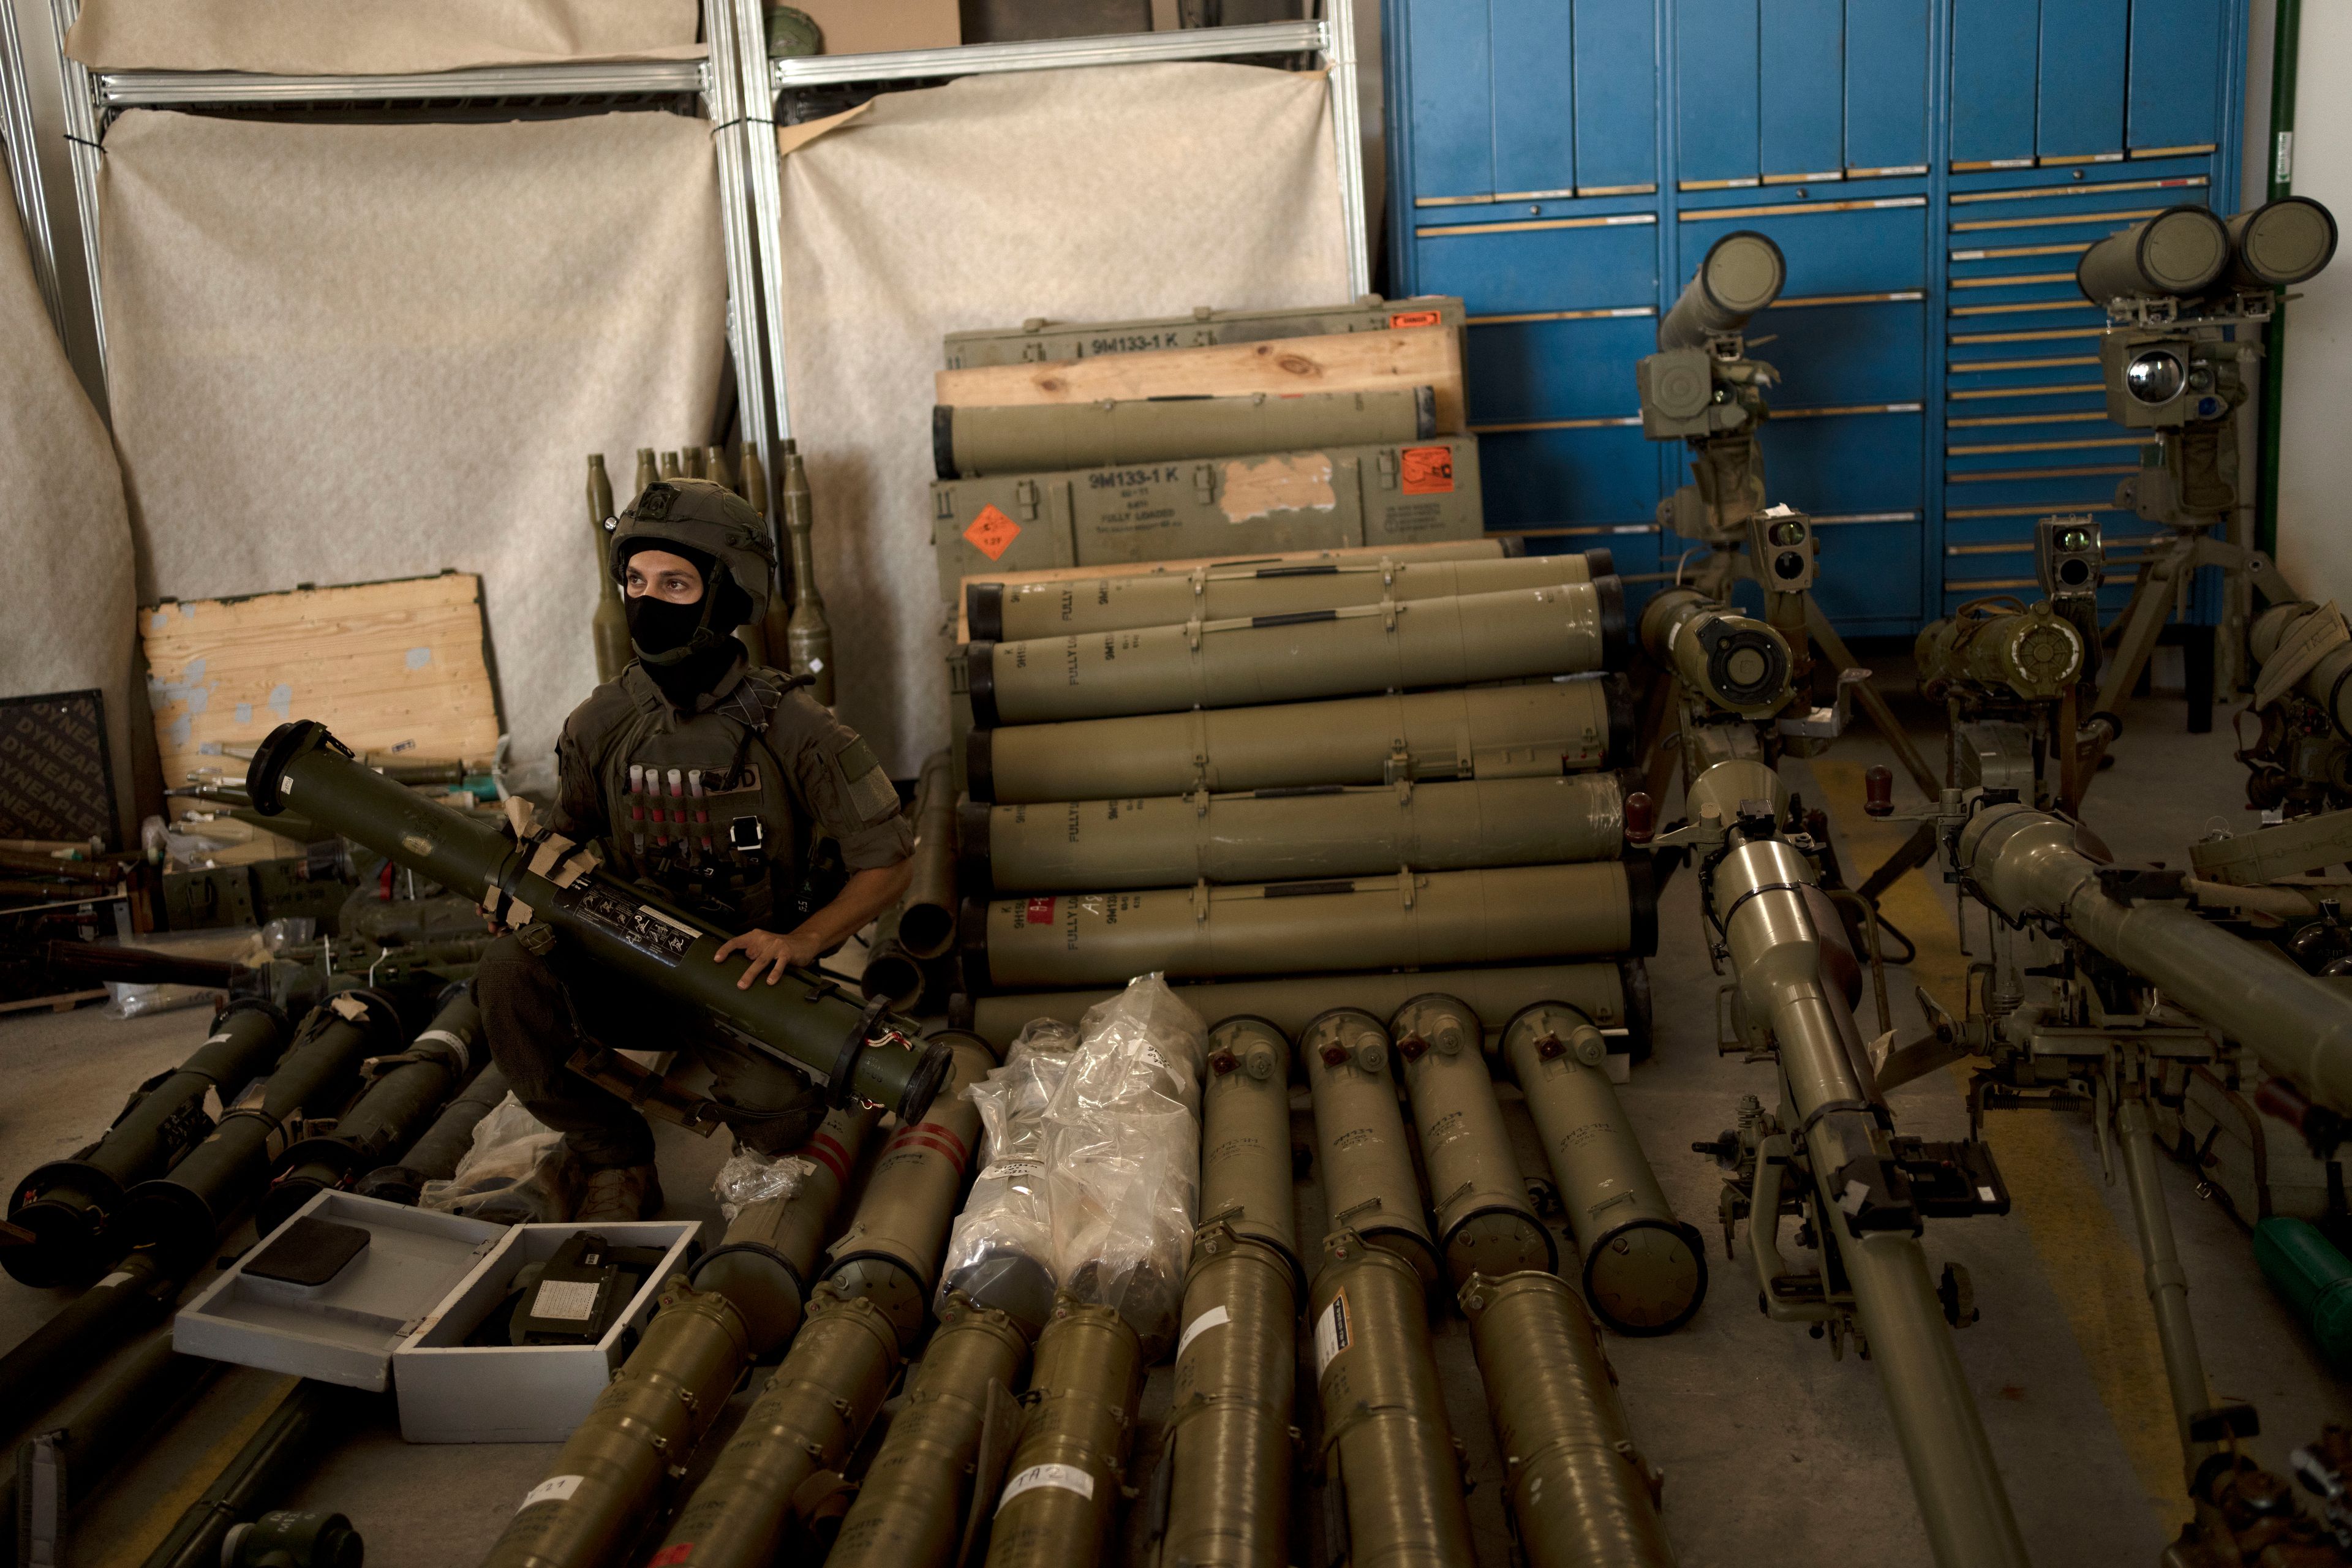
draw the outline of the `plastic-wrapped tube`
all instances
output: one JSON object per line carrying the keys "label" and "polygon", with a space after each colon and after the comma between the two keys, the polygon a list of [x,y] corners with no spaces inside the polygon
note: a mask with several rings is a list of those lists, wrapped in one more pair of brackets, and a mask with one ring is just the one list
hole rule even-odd
{"label": "plastic-wrapped tube", "polygon": [[1034,1340],[1051,1315],[1055,1289],[1053,1242],[1045,1175],[1045,1112],[1078,1043],[1078,1028],[1057,1020],[1040,1018],[1023,1030],[1006,1050],[1003,1064],[965,1092],[981,1113],[982,1165],[950,1233],[934,1310],[944,1310],[950,1291],[961,1292],[980,1306],[1008,1314]]}
{"label": "plastic-wrapped tube", "polygon": [[1172,1345],[1197,1205],[1202,1068],[1206,1053],[1206,1026],[1156,973],[1134,980],[1118,998],[1090,1010],[1081,1026],[1079,1046],[1045,1113],[1048,1193],[1059,1283],[1084,1302],[1115,1307],[1135,1331],[1150,1361]]}

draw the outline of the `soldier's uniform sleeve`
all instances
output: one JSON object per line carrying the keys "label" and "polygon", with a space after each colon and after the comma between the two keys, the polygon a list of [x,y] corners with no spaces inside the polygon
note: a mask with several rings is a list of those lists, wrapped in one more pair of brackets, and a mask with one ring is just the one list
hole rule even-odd
{"label": "soldier's uniform sleeve", "polygon": [[583,712],[577,710],[566,722],[557,747],[558,782],[550,825],[555,831],[582,843],[608,836],[609,823],[595,759],[590,754],[583,733]]}
{"label": "soldier's uniform sleeve", "polygon": [[914,837],[894,787],[867,743],[801,690],[787,693],[771,726],[776,752],[789,773],[792,790],[818,830],[837,841],[845,867],[853,872],[895,866],[911,857]]}

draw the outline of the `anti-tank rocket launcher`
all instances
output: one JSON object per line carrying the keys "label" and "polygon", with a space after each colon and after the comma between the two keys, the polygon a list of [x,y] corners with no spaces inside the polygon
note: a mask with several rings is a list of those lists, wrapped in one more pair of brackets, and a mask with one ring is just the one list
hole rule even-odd
{"label": "anti-tank rocket launcher", "polygon": [[[520,839],[435,805],[362,766],[321,725],[305,720],[278,727],[258,749],[247,783],[257,809],[274,816],[298,796],[308,817],[420,874],[479,898],[487,912],[524,932],[525,942],[574,942],[603,964],[708,1016],[723,1033],[759,1056],[792,1066],[826,1085],[835,1104],[856,1099],[893,1111],[906,1123],[919,1122],[951,1065],[948,1044],[923,1041],[917,1026],[864,1001],[813,970],[787,969],[782,983],[738,989],[739,965],[712,962],[718,948],[734,933],[601,867],[595,850],[541,828]],[[721,1107],[663,1080],[636,1086],[646,1104],[707,1133],[723,1119]]]}
{"label": "anti-tank rocket launcher", "polygon": [[[2025,1550],[1950,1331],[1971,1318],[1965,1273],[1948,1264],[1940,1286],[1931,1279],[1920,1239],[1927,1218],[2006,1212],[2007,1201],[1989,1152],[1979,1142],[1936,1144],[1897,1135],[1851,1008],[1860,983],[1839,919],[1821,889],[1820,840],[1776,773],[1755,761],[1735,760],[1712,765],[1689,786],[1690,822],[1656,837],[1659,846],[1688,847],[1697,862],[1706,937],[1713,963],[1728,973],[1729,1016],[1751,1058],[1773,1063],[1779,1085],[1772,1110],[1749,1096],[1737,1129],[1702,1149],[1725,1167],[1727,1250],[1742,1218],[1760,1307],[1769,1317],[1825,1331],[1835,1353],[1851,1339],[1864,1346],[1880,1379],[1933,1552],[1941,1568],[2023,1568]],[[1822,1266],[1802,1269],[1780,1250],[1780,1219],[1788,1211],[1801,1214]]]}
{"label": "anti-tank rocket launcher", "polygon": [[[2084,1109],[2097,1121],[2102,1151],[2118,1153],[2129,1194],[2194,1516],[2163,1560],[2174,1568],[2211,1568],[2250,1561],[2273,1542],[2311,1553],[2281,1559],[2320,1565],[2352,1562],[2352,1542],[2296,1511],[2290,1485],[2259,1467],[2240,1446],[2260,1429],[2252,1406],[2213,1395],[2187,1304],[2188,1285],[2159,1178],[2156,1106],[2178,1101],[2191,1073],[2258,1079],[2254,1100],[2300,1127],[2316,1152],[2332,1152],[2352,1107],[2352,998],[2263,942],[2249,940],[2197,910],[2203,904],[2229,921],[2312,908],[2292,889],[2225,880],[2262,862],[2261,831],[2200,862],[2200,872],[2114,866],[2083,827],[2053,815],[1954,789],[1920,819],[1933,828],[1965,899],[1987,909],[1988,949],[1958,1020],[1927,997],[1933,1032],[1888,1056],[1879,1079],[1887,1088],[1952,1061],[1980,1058],[1969,1092],[1973,1120],[1996,1108]],[[2315,822],[2283,826],[2289,857],[2342,858],[2347,839],[2314,848]],[[2300,957],[2311,922],[2276,927]]]}

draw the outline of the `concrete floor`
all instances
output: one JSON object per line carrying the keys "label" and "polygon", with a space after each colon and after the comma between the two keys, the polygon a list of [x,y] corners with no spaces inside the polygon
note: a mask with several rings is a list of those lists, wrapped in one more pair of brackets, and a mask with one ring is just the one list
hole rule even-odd
{"label": "concrete floor", "polygon": [[[1713,1163],[1687,1150],[1728,1125],[1741,1093],[1772,1094],[1769,1069],[1714,1050],[1716,987],[1698,939],[1695,879],[1681,876],[1666,890],[1654,976],[1658,1051],[1622,1093],[1660,1177],[1682,1214],[1710,1237],[1713,1290],[1691,1325],[1664,1339],[1611,1340],[1610,1350],[1639,1445],[1666,1477],[1665,1518],[1686,1568],[1789,1563],[1816,1568],[1923,1568],[1931,1561],[1872,1365],[1766,1319],[1719,1244]],[[2182,1516],[2177,1453],[2123,1189],[2104,1184],[2086,1121],[2011,1112],[1987,1130],[2017,1200],[2009,1218],[1933,1222],[1926,1237],[1932,1268],[1949,1258],[1969,1269],[1983,1318],[1957,1341],[2021,1522],[2038,1563],[2152,1563]],[[364,1426],[328,1451],[294,1504],[343,1510],[365,1535],[372,1568],[437,1568],[477,1562],[555,1451],[541,1446],[415,1447],[399,1440],[387,1397]],[[2255,1455],[2275,1469],[2326,1420],[2352,1420],[2352,1391],[2325,1367],[2257,1274],[2243,1232],[2174,1166],[2167,1184],[2213,1388],[2262,1408]],[[200,1011],[119,1021],[90,1009],[0,1019],[0,1174],[71,1152],[109,1121],[130,1085],[182,1058],[205,1034]],[[2185,736],[2178,701],[2137,702],[2116,767],[2099,780],[2085,815],[2122,860],[2174,859],[2214,820],[2246,822],[2227,731]],[[276,1402],[287,1379],[229,1369],[76,1522],[75,1565],[135,1564]],[[1510,1563],[1498,1463],[1464,1323],[1441,1323],[1436,1342],[1452,1421],[1466,1452],[1481,1568]],[[1885,756],[1876,737],[1860,727],[1817,766],[1791,765],[1793,787],[1832,806],[1849,880],[1858,880],[1902,835],[1854,814],[1861,768]],[[1898,1042],[1922,1028],[1911,984],[1951,963],[1951,931],[1929,928],[1947,890],[1916,879],[1910,889],[1920,973],[1890,972]],[[665,1127],[659,1131],[669,1215],[717,1219],[708,1184],[723,1149]],[[1940,1072],[1895,1093],[1899,1129],[1933,1139],[1963,1136],[1966,1120],[1958,1078]],[[0,1281],[0,1343],[14,1343],[68,1298]],[[1139,1453],[1156,1454],[1170,1379],[1162,1367],[1148,1385]],[[1315,1498],[1302,1486],[1297,1561],[1321,1563]],[[1905,709],[1929,755],[1940,754],[1939,718],[1911,700]],[[1301,1186],[1301,1235],[1320,1235],[1319,1197]],[[1880,655],[1890,697],[1906,694],[1899,654]],[[10,1436],[31,1412],[0,1412]]]}

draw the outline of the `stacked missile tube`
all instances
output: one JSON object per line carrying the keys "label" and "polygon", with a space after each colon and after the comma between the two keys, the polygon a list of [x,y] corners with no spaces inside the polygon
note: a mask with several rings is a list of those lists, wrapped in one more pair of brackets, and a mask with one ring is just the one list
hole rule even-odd
{"label": "stacked missile tube", "polygon": [[[1654,901],[1646,869],[1623,860],[1622,764],[1632,725],[1617,671],[1627,655],[1622,590],[1604,552],[1565,556],[1362,557],[1304,565],[1245,563],[1053,583],[968,583],[966,668],[976,725],[963,744],[968,793],[959,820],[965,984],[981,1033],[1002,1041],[1033,1016],[1062,1014],[1051,992],[1113,987],[1137,973],[1162,972],[1174,984],[1401,970],[1438,971],[1416,989],[1462,989],[1491,969],[1646,955],[1654,946]],[[1533,984],[1513,991],[1512,1011],[1548,994]],[[1215,1003],[1210,1016],[1265,1008]]]}

